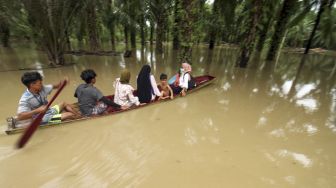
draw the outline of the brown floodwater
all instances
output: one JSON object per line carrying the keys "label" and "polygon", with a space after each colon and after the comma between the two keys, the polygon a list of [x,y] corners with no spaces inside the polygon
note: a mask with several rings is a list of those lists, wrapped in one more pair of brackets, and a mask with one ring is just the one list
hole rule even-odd
{"label": "brown floodwater", "polygon": [[132,72],[131,85],[136,86],[135,78],[142,65],[149,63],[156,78],[162,73],[173,75],[178,68],[176,52],[169,50],[160,55],[151,52],[150,48],[136,51],[131,59],[120,56],[107,57],[85,56],[66,56],[67,62],[75,64],[58,68],[46,68],[46,56],[32,47],[19,46],[11,50],[0,48],[0,79],[2,83],[0,89],[1,106],[0,111],[0,187],[243,187],[315,187],[326,188],[336,187],[336,112],[335,57],[319,55],[309,55],[300,67],[301,54],[283,53],[276,64],[272,65],[256,58],[248,69],[236,68],[237,50],[220,46],[210,53],[204,45],[193,49],[193,75],[209,74],[218,77],[215,83],[186,97],[111,116],[39,130],[35,133],[25,148],[20,150],[13,148],[20,135],[5,135],[5,118],[16,113],[18,101],[25,89],[20,82],[20,76],[26,71],[17,69],[37,69],[45,76],[44,83],[56,83],[65,76],[69,77],[70,83],[55,101],[77,102],[73,95],[76,86],[82,82],[79,76],[81,71],[87,68],[93,68],[98,74],[96,86],[106,95],[114,92],[112,84],[123,68],[128,68]]}

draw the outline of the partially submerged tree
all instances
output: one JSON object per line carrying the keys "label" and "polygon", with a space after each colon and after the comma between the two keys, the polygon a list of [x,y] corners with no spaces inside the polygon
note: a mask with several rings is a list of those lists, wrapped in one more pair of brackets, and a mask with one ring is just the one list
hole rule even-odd
{"label": "partially submerged tree", "polygon": [[25,8],[28,13],[28,19],[33,31],[33,38],[38,45],[42,46],[45,51],[46,51],[51,64],[56,65],[60,65],[64,64],[64,52],[66,47],[67,37],[66,32],[71,25],[73,19],[76,14],[82,8],[83,2],[75,0],[51,0],[47,1],[31,0],[25,0],[24,3]]}
{"label": "partially submerged tree", "polygon": [[195,17],[195,13],[197,12],[196,5],[197,2],[192,0],[181,0],[181,8],[182,6],[181,15],[181,20],[180,24],[181,34],[181,48],[179,52],[180,53],[179,58],[180,58],[180,62],[191,62],[192,54],[192,47],[194,42],[193,33],[194,29],[194,25],[193,25]]}
{"label": "partially submerged tree", "polygon": [[308,54],[310,48],[314,37],[317,29],[319,25],[321,18],[322,14],[327,6],[329,2],[329,0],[321,0],[319,10],[316,17],[314,26],[310,36],[308,40],[308,42],[304,52],[304,54]]}
{"label": "partially submerged tree", "polygon": [[215,0],[213,4],[212,11],[211,19],[210,21],[211,25],[210,23],[209,41],[209,49],[213,49],[215,45],[216,39],[218,35],[219,26],[219,13],[220,9],[219,4],[219,0]]}
{"label": "partially submerged tree", "polygon": [[296,3],[297,3],[297,0],[284,0],[281,10],[276,23],[274,33],[271,41],[270,46],[266,59],[269,60],[274,60],[279,49],[279,47],[284,35],[287,28],[287,25],[290,19],[291,13],[292,13]]}
{"label": "partially submerged tree", "polygon": [[166,17],[168,16],[168,12],[169,10],[172,6],[172,0],[147,0],[147,2],[149,9],[150,13],[154,19],[156,23],[156,52],[161,53],[163,52],[163,45],[165,30],[164,32],[166,21]]}
{"label": "partially submerged tree", "polygon": [[239,66],[243,68],[245,68],[247,65],[251,56],[253,51],[257,33],[257,26],[259,19],[261,15],[262,5],[262,0],[252,0],[251,4],[252,6],[250,13],[249,19],[244,36],[244,38],[241,43],[240,55],[239,62]]}
{"label": "partially submerged tree", "polygon": [[97,0],[90,0],[88,1],[87,1],[85,9],[86,13],[87,28],[89,41],[91,51],[95,51],[99,50],[100,46],[98,32],[98,27],[97,18],[98,20],[96,8],[97,6]]}
{"label": "partially submerged tree", "polygon": [[175,0],[174,3],[174,19],[172,32],[173,36],[173,49],[175,50],[179,49],[180,45],[180,33],[179,29],[180,21],[180,11],[181,9],[180,4],[180,0]]}

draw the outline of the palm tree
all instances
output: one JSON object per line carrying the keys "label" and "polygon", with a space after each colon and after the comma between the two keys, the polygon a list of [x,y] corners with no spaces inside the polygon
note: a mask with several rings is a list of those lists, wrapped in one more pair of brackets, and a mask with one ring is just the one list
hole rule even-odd
{"label": "palm tree", "polygon": [[222,39],[226,40],[228,42],[234,42],[234,38],[239,35],[237,35],[237,27],[241,27],[241,25],[238,25],[236,21],[237,18],[238,20],[237,12],[238,6],[240,3],[242,7],[243,6],[249,1],[235,0],[221,0],[220,3],[221,12],[222,22],[224,22],[224,24],[222,27],[222,31],[224,28],[227,32],[227,35],[224,35],[225,33],[222,34]]}
{"label": "palm tree", "polygon": [[132,50],[136,48],[136,38],[137,18],[140,11],[140,1],[138,0],[130,0],[129,4],[128,9],[127,11],[130,18],[130,26],[129,24],[130,32],[130,38]]}
{"label": "palm tree", "polygon": [[287,40],[288,40],[287,44],[292,47],[302,47],[305,41],[309,34],[307,32],[311,27],[313,12],[311,12],[312,7],[316,5],[317,1],[313,0],[314,1],[309,1],[305,2],[305,1],[301,2],[300,10],[297,10],[295,14],[292,17],[287,25],[288,34],[287,35]]}
{"label": "palm tree", "polygon": [[86,3],[87,27],[89,40],[90,48],[93,51],[95,51],[99,50],[100,47],[98,33],[97,27],[98,29],[97,19],[96,2],[97,4],[96,0],[89,0],[87,4]]}
{"label": "palm tree", "polygon": [[[3,45],[3,47],[9,47],[9,43],[10,31],[9,24],[5,16],[1,15],[1,13],[0,14],[0,35],[1,41]],[[0,13],[1,12],[3,11],[0,11]]]}
{"label": "palm tree", "polygon": [[23,33],[30,30],[27,27],[26,18],[24,14],[21,14],[22,5],[20,1],[18,0],[13,0],[9,3],[4,0],[0,0],[0,42],[1,40],[3,46],[6,47],[10,47],[9,38],[10,40],[11,32],[11,28],[18,30],[22,33]]}
{"label": "palm tree", "polygon": [[120,16],[120,12],[115,6],[115,4],[113,0],[105,0],[103,4],[104,5],[103,14],[103,19],[104,23],[109,31],[110,37],[111,47],[114,52],[116,49],[116,42],[115,38],[116,30],[116,25],[118,20],[118,16]]}
{"label": "palm tree", "polygon": [[308,41],[307,45],[305,49],[304,54],[308,54],[310,48],[318,26],[320,22],[321,16],[325,9],[328,4],[329,0],[321,0],[319,10],[317,14],[314,26]]}
{"label": "palm tree", "polygon": [[266,59],[269,60],[274,60],[275,57],[279,49],[279,45],[282,39],[287,28],[287,25],[290,18],[290,16],[294,8],[293,8],[297,2],[297,0],[284,0],[283,5],[276,23],[274,32],[273,36],[271,40],[270,46]]}
{"label": "palm tree", "polygon": [[259,28],[258,33],[259,37],[257,41],[256,48],[257,51],[261,52],[265,44],[267,37],[268,34],[274,20],[274,13],[279,3],[278,2],[276,3],[273,1],[265,1],[263,6],[262,9],[261,24],[261,28]]}
{"label": "palm tree", "polygon": [[147,13],[146,15],[147,10],[146,9],[145,2],[141,0],[138,0],[139,6],[139,12],[137,17],[140,28],[140,32],[141,44],[143,48],[145,46],[146,38],[146,34],[147,28],[146,23],[146,19]]}
{"label": "palm tree", "polygon": [[129,51],[129,42],[130,24],[130,18],[129,14],[130,8],[130,4],[129,0],[123,1],[124,0],[119,0],[117,1],[116,2],[116,7],[120,8],[119,9],[117,16],[118,18],[119,16],[118,20],[123,27],[124,38],[125,44],[125,51]]}
{"label": "palm tree", "polygon": [[51,64],[55,65],[56,64],[60,65],[64,64],[64,51],[66,48],[66,38],[67,40],[66,32],[69,28],[75,16],[83,6],[83,1],[69,0],[54,0],[46,1],[26,0],[23,2],[25,8],[28,13],[28,19],[32,29],[33,33],[33,38],[37,44],[41,46],[46,51]]}
{"label": "palm tree", "polygon": [[193,24],[197,10],[196,5],[197,2],[192,0],[181,0],[181,6],[182,8],[180,14],[181,12],[181,20],[180,24],[181,36],[181,51],[180,49],[179,53],[180,62],[182,62],[186,61],[190,63],[191,63],[192,53],[192,46],[194,42],[193,35],[194,28],[195,26]]}
{"label": "palm tree", "polygon": [[166,21],[167,14],[172,5],[172,0],[147,0],[146,3],[148,5],[150,14],[152,15],[152,18],[154,18],[156,23],[156,52],[161,53],[163,52],[163,44],[164,36],[165,32],[164,32]]}
{"label": "palm tree", "polygon": [[336,38],[336,10],[328,9],[327,9],[325,13],[323,15],[321,19],[321,22],[320,27],[316,32],[316,34],[314,38],[316,44],[324,47],[330,49],[336,50],[336,42],[335,44]]}
{"label": "palm tree", "polygon": [[179,38],[180,33],[179,29],[180,21],[180,15],[179,13],[180,9],[181,9],[179,0],[175,0],[174,3],[174,18],[173,29],[172,34],[173,32],[173,49],[175,50],[179,49],[180,43],[180,36]]}
{"label": "palm tree", "polygon": [[239,62],[240,60],[239,65],[240,67],[245,68],[247,65],[249,61],[251,55],[253,51],[256,36],[257,32],[257,26],[260,15],[261,17],[262,4],[262,0],[253,0],[252,3],[252,9],[250,12],[250,17],[247,27],[247,31],[245,32],[245,36],[243,41],[241,43],[241,52]]}
{"label": "palm tree", "polygon": [[7,10],[6,3],[3,1],[5,0],[0,0],[0,35],[1,41],[4,47],[9,47],[9,43],[10,31],[8,20],[9,16],[7,15],[6,8]]}
{"label": "palm tree", "polygon": [[219,24],[218,19],[219,21],[219,13],[220,9],[219,4],[220,3],[219,0],[215,0],[213,4],[212,10],[211,23],[209,37],[209,49],[214,49],[215,43],[217,36]]}

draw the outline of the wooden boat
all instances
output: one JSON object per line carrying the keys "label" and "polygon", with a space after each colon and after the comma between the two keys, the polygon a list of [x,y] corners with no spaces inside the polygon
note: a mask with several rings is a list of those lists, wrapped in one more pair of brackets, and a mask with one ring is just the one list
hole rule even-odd
{"label": "wooden boat", "polygon": [[[119,113],[131,110],[142,108],[149,105],[156,104],[163,102],[170,101],[170,99],[165,99],[167,100],[156,100],[153,102],[144,105],[136,106],[123,110],[116,110],[110,109],[109,108],[108,113],[101,115],[98,116],[82,117],[76,119],[68,120],[62,122],[58,124],[46,124],[39,127],[40,128],[44,128],[58,126],[69,123],[74,122],[101,117],[102,117]],[[28,125],[31,124],[29,120],[22,121],[18,121],[17,122],[16,117],[11,117],[7,118],[7,128],[5,131],[6,134],[13,134],[21,132],[23,132]],[[214,82],[215,78],[215,77],[209,75],[206,75],[202,76],[194,77],[197,86],[195,88],[188,90],[188,94],[196,91]],[[109,99],[113,100],[114,95],[111,95],[106,97],[110,98]],[[175,95],[173,100],[180,96],[179,95]],[[73,106],[78,108],[78,106],[76,102]]]}

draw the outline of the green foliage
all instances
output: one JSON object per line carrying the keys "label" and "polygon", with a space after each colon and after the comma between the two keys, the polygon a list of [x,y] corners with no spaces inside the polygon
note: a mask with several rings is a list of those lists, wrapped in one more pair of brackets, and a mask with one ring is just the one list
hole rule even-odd
{"label": "green foliage", "polygon": [[[90,1],[64,0],[0,0],[0,34],[2,41],[10,42],[9,37],[20,39],[32,39],[48,53],[51,60],[58,63],[57,56],[61,56],[65,48],[67,38],[71,38],[71,42],[82,41],[87,44],[90,40],[89,29],[94,27],[101,42],[111,41],[112,45],[116,45],[118,41],[125,41],[124,31],[125,27],[134,33],[144,44],[145,37],[149,36],[150,22],[155,30],[154,37],[158,48],[162,48],[163,41],[172,40],[176,35],[182,48],[190,48],[196,43],[213,41],[217,44],[221,42],[238,44],[245,40],[244,34],[251,29],[248,24],[251,18],[251,10],[253,10],[253,0],[214,0],[214,4],[210,4],[205,0],[129,0],[94,0]],[[285,39],[285,46],[303,48],[309,37],[316,15],[319,0],[297,0],[293,5],[293,12],[289,15],[288,22],[284,29],[288,31]],[[258,22],[257,35],[254,39],[261,50],[274,33],[280,10],[282,6],[283,0],[262,0],[261,16]],[[336,20],[335,6],[330,6],[331,8],[325,11],[322,16],[320,25],[317,29],[313,42],[313,47],[335,49],[336,33],[335,18]],[[88,25],[86,6],[90,7],[94,2],[96,17],[94,26]],[[175,13],[174,4],[180,2],[177,12]],[[335,1],[329,0],[329,4]]]}
{"label": "green foliage", "polygon": [[63,54],[65,49],[66,41],[66,32],[70,27],[73,19],[82,7],[84,5],[80,2],[75,0],[52,0],[48,1],[40,0],[24,0],[24,6],[28,14],[28,20],[30,25],[32,29],[32,35],[35,42],[40,45],[46,50],[51,63],[59,64],[63,64],[64,62]]}
{"label": "green foliage", "polygon": [[324,46],[329,49],[331,49],[336,50],[336,10],[334,9],[332,10],[328,9],[323,15],[320,25],[320,27],[315,37],[315,44],[314,42],[315,47]]}

